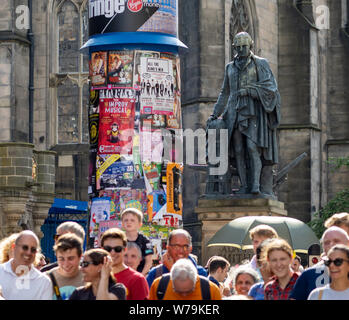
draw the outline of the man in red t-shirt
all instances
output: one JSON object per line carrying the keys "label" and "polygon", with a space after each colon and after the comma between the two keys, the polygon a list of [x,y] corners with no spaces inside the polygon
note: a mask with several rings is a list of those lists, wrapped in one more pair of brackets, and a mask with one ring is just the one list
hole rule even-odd
{"label": "man in red t-shirt", "polygon": [[124,263],[124,257],[126,250],[127,242],[127,238],[125,233],[121,230],[117,228],[111,228],[103,233],[101,240],[101,244],[102,248],[109,252],[113,262],[112,271],[117,281],[118,282],[124,284],[127,290],[127,300],[143,300],[148,299],[149,289],[148,284],[144,276],[140,273],[128,267]]}

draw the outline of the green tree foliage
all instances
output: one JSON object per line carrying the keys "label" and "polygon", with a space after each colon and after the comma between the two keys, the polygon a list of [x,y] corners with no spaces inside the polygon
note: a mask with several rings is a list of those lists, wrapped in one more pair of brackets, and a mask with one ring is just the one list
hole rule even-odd
{"label": "green tree foliage", "polygon": [[340,157],[336,158],[329,158],[329,160],[327,161],[330,165],[334,166],[334,170],[339,169],[343,166],[345,166],[349,168],[349,157]]}
{"label": "green tree foliage", "polygon": [[312,229],[315,233],[318,238],[320,238],[325,230],[324,223],[329,217],[336,213],[345,212],[349,212],[349,189],[345,189],[344,191],[338,192],[334,198],[328,202],[326,206],[325,206],[319,211],[315,213],[313,220],[308,223],[308,224]]}

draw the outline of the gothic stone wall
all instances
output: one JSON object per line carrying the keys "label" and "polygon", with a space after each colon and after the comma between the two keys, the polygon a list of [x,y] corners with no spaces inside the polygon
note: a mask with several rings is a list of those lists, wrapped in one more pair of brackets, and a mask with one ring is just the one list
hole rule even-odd
{"label": "gothic stone wall", "polygon": [[28,42],[26,38],[26,30],[16,28],[16,22],[17,16],[14,9],[20,4],[27,4],[25,2],[5,0],[1,2],[0,25],[0,109],[1,113],[0,124],[1,128],[0,137],[0,142],[13,141],[28,141],[28,123],[29,115],[28,94],[29,72],[28,68],[29,62],[29,51]]}

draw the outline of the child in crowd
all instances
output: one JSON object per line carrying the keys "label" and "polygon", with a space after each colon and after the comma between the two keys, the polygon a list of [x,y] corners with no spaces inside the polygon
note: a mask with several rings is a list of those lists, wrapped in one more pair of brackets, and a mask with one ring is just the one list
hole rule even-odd
{"label": "child in crowd", "polygon": [[145,236],[139,233],[139,229],[141,228],[143,219],[143,213],[139,210],[135,208],[126,208],[121,214],[122,227],[125,231],[128,242],[135,242],[140,248],[142,252],[142,260],[136,270],[144,275],[144,276],[148,273],[152,266],[152,262],[153,248],[151,243],[149,239]]}

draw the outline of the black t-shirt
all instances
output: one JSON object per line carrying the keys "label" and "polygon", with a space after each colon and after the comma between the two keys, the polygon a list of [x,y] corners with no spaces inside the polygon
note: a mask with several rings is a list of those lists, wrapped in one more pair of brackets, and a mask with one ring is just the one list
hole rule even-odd
{"label": "black t-shirt", "polygon": [[[71,295],[69,300],[96,300],[96,296],[93,293],[92,286],[88,286],[88,287],[83,286],[76,289],[75,290]],[[109,281],[109,287],[108,291],[113,294],[120,300],[126,300],[126,289],[124,285],[120,283],[115,283],[114,281],[110,280]]]}
{"label": "black t-shirt", "polygon": [[151,255],[154,253],[152,244],[151,243],[149,239],[145,236],[139,233],[137,239],[134,241],[129,241],[128,239],[128,242],[134,242],[140,247],[142,254],[142,259],[137,269],[138,272],[142,272],[143,269],[145,264],[145,256],[150,255]]}

